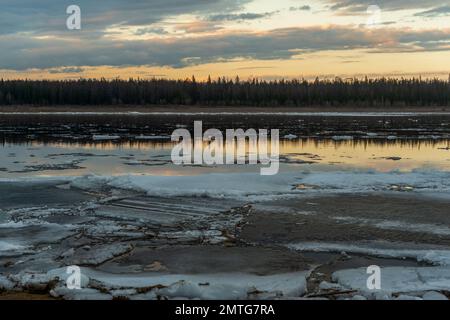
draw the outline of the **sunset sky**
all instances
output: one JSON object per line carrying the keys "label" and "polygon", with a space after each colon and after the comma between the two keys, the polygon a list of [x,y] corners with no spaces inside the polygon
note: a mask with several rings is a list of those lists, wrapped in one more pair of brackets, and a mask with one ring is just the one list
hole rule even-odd
{"label": "sunset sky", "polygon": [[[99,1],[85,0],[0,0],[0,77],[6,79],[16,78],[47,79],[69,79],[101,77],[110,78],[185,78],[194,75],[199,79],[221,76],[259,77],[267,79],[305,77],[394,76],[418,76],[447,78],[450,72],[450,2],[439,0],[178,0],[103,0]],[[81,30],[68,30],[66,26],[66,8],[73,3],[81,8]],[[378,15],[373,5],[380,7]]]}

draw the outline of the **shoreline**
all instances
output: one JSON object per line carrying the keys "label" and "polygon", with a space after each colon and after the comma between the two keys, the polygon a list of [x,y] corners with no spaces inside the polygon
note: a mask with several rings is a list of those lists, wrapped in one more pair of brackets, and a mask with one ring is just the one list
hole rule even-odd
{"label": "shoreline", "polygon": [[70,114],[74,113],[79,114],[83,113],[88,114],[100,114],[117,113],[124,114],[128,113],[149,114],[224,114],[240,114],[244,113],[253,114],[282,114],[286,113],[286,115],[315,113],[319,114],[348,113],[414,113],[433,114],[450,113],[450,107],[348,107],[350,106],[334,107],[311,106],[307,107],[253,107],[249,106],[245,107],[239,106],[212,106],[158,106],[154,105],[148,106],[100,106],[0,106],[0,114],[58,114]]}
{"label": "shoreline", "polygon": [[[6,142],[10,138],[12,148],[4,146],[3,171],[7,180],[0,179],[0,189],[5,195],[0,201],[0,299],[171,299],[377,299],[450,299],[450,223],[448,189],[448,140],[443,144],[429,143],[429,148],[418,148],[426,157],[410,150],[422,145],[423,137],[435,141],[441,137],[450,138],[449,116],[424,116],[403,112],[354,112],[310,113],[312,117],[296,117],[300,112],[275,113],[280,116],[245,115],[225,116],[216,113],[203,117],[208,125],[278,125],[287,133],[316,138],[347,142],[348,137],[391,141],[392,150],[385,141],[372,149],[370,143],[349,144],[349,149],[333,143],[331,154],[305,144],[296,144],[280,153],[287,155],[282,161],[288,170],[275,178],[264,179],[244,166],[236,170],[198,169],[198,176],[187,166],[188,176],[169,174],[170,167],[165,167],[168,153],[159,147],[121,149],[122,145],[114,143],[110,145],[69,144],[86,135],[90,142],[95,134],[118,135],[125,141],[134,141],[141,134],[161,136],[175,128],[184,126],[203,113],[193,109],[180,113],[114,113],[110,116],[79,116],[70,112],[65,115],[45,116],[30,112],[28,116],[0,114]],[[383,293],[366,290],[367,267],[372,265],[383,268]],[[81,291],[69,291],[66,266],[81,266],[83,283]],[[440,170],[430,170],[430,157],[436,157]],[[409,167],[410,160],[413,168],[428,169],[402,172],[390,170]],[[37,144],[38,140],[62,143],[58,146]],[[312,161],[325,165],[312,169],[307,169]],[[78,171],[78,167],[98,174],[94,176]],[[8,179],[11,172],[23,180]],[[413,143],[402,142],[414,135]],[[93,150],[77,149],[89,145]],[[373,165],[377,170],[362,170]],[[365,155],[358,159],[358,150]],[[299,130],[302,123],[309,125]]]}
{"label": "shoreline", "polygon": [[[331,299],[348,298],[381,299],[385,296],[394,299],[403,294],[415,299],[435,291],[442,299],[449,288],[435,284],[429,275],[437,273],[442,282],[448,280],[450,245],[448,238],[449,229],[436,230],[436,224],[448,225],[449,219],[446,214],[449,200],[413,196],[408,194],[323,195],[242,205],[242,201],[230,201],[206,199],[197,208],[224,206],[215,213],[208,213],[212,225],[195,224],[199,219],[199,211],[189,221],[180,213],[182,220],[174,219],[171,207],[192,205],[192,198],[177,198],[165,211],[161,204],[169,205],[167,199],[150,198],[123,191],[112,198],[107,194],[95,197],[77,189],[55,187],[52,194],[58,190],[58,202],[50,207],[66,208],[66,211],[41,209],[30,213],[26,210],[12,212],[19,222],[4,227],[6,240],[42,249],[33,252],[20,250],[0,260],[0,279],[4,286],[0,299],[155,299],[159,296],[209,299],[228,298],[239,299],[276,297],[280,299],[325,297]],[[378,265],[386,272],[386,292],[375,293],[366,291],[364,282],[358,282],[366,267],[373,264]],[[82,291],[72,292],[65,287],[66,274],[64,265],[81,265],[85,278]],[[36,188],[25,187],[16,194],[29,194],[23,207],[35,207],[48,202],[40,197]],[[138,206],[151,206],[154,202],[162,212],[159,217],[143,213]],[[419,274],[425,277],[426,283],[401,277]],[[37,243],[24,243],[30,234],[39,235]],[[161,216],[167,213],[173,218],[164,222],[165,229],[161,230]],[[239,293],[235,295],[217,290],[226,286]],[[30,218],[40,216],[41,223],[26,224]],[[68,223],[74,227],[69,230],[54,228]],[[137,217],[147,220],[134,226]],[[421,215],[425,207],[430,213],[426,216]],[[414,281],[408,287],[403,281]],[[58,235],[48,240],[48,234]],[[74,212],[73,205],[82,211]],[[24,263],[16,263],[20,256]],[[42,250],[50,244],[52,249]],[[100,220],[104,227],[98,228]],[[404,280],[396,283],[398,277]]]}

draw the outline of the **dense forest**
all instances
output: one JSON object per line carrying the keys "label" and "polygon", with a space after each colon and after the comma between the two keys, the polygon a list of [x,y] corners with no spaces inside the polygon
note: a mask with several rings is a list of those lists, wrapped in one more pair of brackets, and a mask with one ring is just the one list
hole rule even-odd
{"label": "dense forest", "polygon": [[420,78],[404,79],[385,78],[371,79],[343,79],[309,81],[303,80],[285,80],[267,81],[256,79],[247,80],[220,78],[216,80],[198,81],[194,77],[190,79],[180,80],[152,79],[148,80],[135,79],[123,80],[99,80],[85,79],[65,81],[0,80],[0,105],[194,105],[217,106],[357,106],[450,106],[450,76],[448,81],[435,79],[424,80]]}

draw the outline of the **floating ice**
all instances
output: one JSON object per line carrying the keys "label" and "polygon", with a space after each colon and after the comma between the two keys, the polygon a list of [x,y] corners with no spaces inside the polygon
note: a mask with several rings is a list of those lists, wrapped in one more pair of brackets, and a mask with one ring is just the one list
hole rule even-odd
{"label": "floating ice", "polygon": [[417,260],[419,262],[425,262],[435,265],[450,266],[450,250],[436,247],[425,248],[421,247],[410,249],[403,249],[408,246],[400,243],[380,242],[369,242],[358,245],[343,243],[308,242],[291,244],[285,245],[291,249],[300,251],[323,252],[344,252],[358,254],[364,254],[374,256],[389,258],[397,258],[404,259],[408,258]]}
{"label": "floating ice", "polygon": [[[173,196],[186,196],[220,198],[231,198],[256,200],[268,200],[297,194],[312,193],[355,193],[399,191],[431,192],[435,194],[447,195],[450,190],[450,172],[429,170],[406,172],[393,171],[389,172],[370,171],[304,171],[297,174],[290,172],[279,173],[278,175],[269,177],[261,176],[257,173],[240,173],[206,174],[194,176],[161,176],[129,175],[112,177],[104,176],[87,176],[75,178],[71,183],[72,186],[84,190],[101,190],[105,188],[115,188],[143,192],[148,195],[168,197]],[[316,186],[315,187],[302,190],[293,190],[292,185]],[[409,186],[407,187],[397,187],[392,186]]]}
{"label": "floating ice", "polygon": [[4,254],[13,252],[25,250],[26,249],[30,247],[19,244],[13,242],[0,240],[0,253]]}
{"label": "floating ice", "polygon": [[95,141],[102,141],[113,140],[117,140],[121,138],[120,136],[116,135],[93,135],[92,138]]}
{"label": "floating ice", "polygon": [[450,228],[446,226],[442,225],[419,223],[409,223],[405,221],[375,219],[351,217],[341,216],[339,217],[334,217],[334,219],[341,223],[356,224],[363,226],[372,226],[380,229],[406,231],[411,232],[432,234],[442,236],[450,236]]}
{"label": "floating ice", "polygon": [[300,297],[306,293],[307,279],[310,273],[309,271],[262,276],[250,274],[236,273],[208,274],[185,275],[152,273],[142,274],[112,274],[85,268],[81,268],[81,290],[71,290],[67,288],[67,282],[69,275],[64,267],[42,273],[24,272],[6,277],[0,276],[0,288],[10,289],[14,287],[18,289],[37,290],[41,291],[50,290],[50,294],[55,297],[67,299],[111,299],[115,296],[120,296],[132,299],[156,299],[161,296],[170,299],[180,298],[187,299],[234,299],[276,298]]}
{"label": "floating ice", "polygon": [[404,298],[413,299],[417,299],[420,292],[431,291],[438,291],[443,290],[448,291],[450,288],[450,269],[447,267],[423,267],[419,268],[407,267],[386,267],[381,269],[381,290],[368,290],[367,283],[368,276],[366,268],[343,270],[338,271],[333,273],[332,277],[334,281],[349,289],[356,290],[366,296],[371,296],[383,294],[387,295],[398,294],[398,298],[402,299],[402,293]]}
{"label": "floating ice", "polygon": [[162,140],[171,139],[171,137],[169,136],[165,136],[157,135],[153,136],[143,135],[138,135],[140,136],[135,136],[135,139],[138,140]]}
{"label": "floating ice", "polygon": [[6,277],[2,275],[0,275],[0,291],[5,290],[9,290],[13,289],[13,288],[15,284]]}
{"label": "floating ice", "polygon": [[333,136],[332,139],[336,141],[344,141],[353,140],[353,136]]}
{"label": "floating ice", "polygon": [[249,198],[253,196],[260,196],[269,198],[273,196],[292,193],[291,189],[292,181],[295,181],[291,174],[279,174],[275,176],[262,176],[256,173],[229,173],[227,174],[207,174],[195,176],[136,176],[130,175],[114,177],[109,177],[89,176],[77,178],[72,182],[72,186],[86,190],[94,189],[98,190],[104,187],[117,188],[147,193],[147,195],[168,197],[173,196],[186,196],[201,197],[224,198]]}
{"label": "floating ice", "polygon": [[204,274],[192,275],[154,275],[150,274],[146,275],[116,275],[103,273],[87,269],[86,273],[88,277],[97,281],[108,291],[115,289],[134,288],[140,288],[139,292],[154,291],[159,296],[163,296],[169,298],[174,298],[181,297],[189,299],[244,299],[255,298],[259,295],[265,295],[271,297],[298,297],[302,295],[306,292],[306,279],[309,274],[308,271],[292,273],[263,276],[248,274],[237,273],[208,275]]}

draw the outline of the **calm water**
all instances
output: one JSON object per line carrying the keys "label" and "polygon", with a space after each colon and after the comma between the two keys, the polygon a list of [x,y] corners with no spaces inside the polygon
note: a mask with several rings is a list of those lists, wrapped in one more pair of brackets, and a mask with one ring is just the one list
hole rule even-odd
{"label": "calm water", "polygon": [[[176,166],[171,163],[170,154],[174,144],[170,142],[170,135],[175,128],[186,128],[191,131],[195,120],[203,120],[203,129],[216,128],[223,130],[230,128],[279,129],[281,137],[289,135],[298,137],[292,140],[284,139],[280,141],[281,171],[295,171],[311,168],[321,170],[336,170],[373,169],[381,172],[400,171],[411,171],[417,169],[432,169],[450,172],[450,115],[417,115],[411,114],[395,115],[354,114],[329,116],[319,115],[291,115],[283,116],[278,114],[190,115],[161,115],[109,114],[104,115],[82,114],[45,114],[31,115],[1,114],[0,119],[0,179],[43,176],[77,176],[89,174],[106,175],[138,174],[159,175],[189,175],[210,172],[243,172],[260,170],[257,166],[241,165],[208,167]],[[95,141],[94,135],[113,135],[119,138],[113,141]]]}
{"label": "calm water", "polygon": [[[257,166],[246,165],[220,166],[210,167],[176,166],[171,163],[170,154],[174,144],[169,141],[121,142],[83,143],[52,142],[47,143],[30,141],[22,143],[4,143],[0,148],[0,177],[7,178],[42,176],[65,176],[93,174],[100,175],[142,174],[161,175],[187,175],[208,172],[226,172],[257,171]],[[450,142],[446,140],[440,141],[400,140],[391,141],[363,140],[340,141],[311,139],[281,140],[280,148],[281,171],[311,168],[322,170],[371,169],[383,172],[388,172],[393,170],[408,171],[427,168],[450,172]]]}

